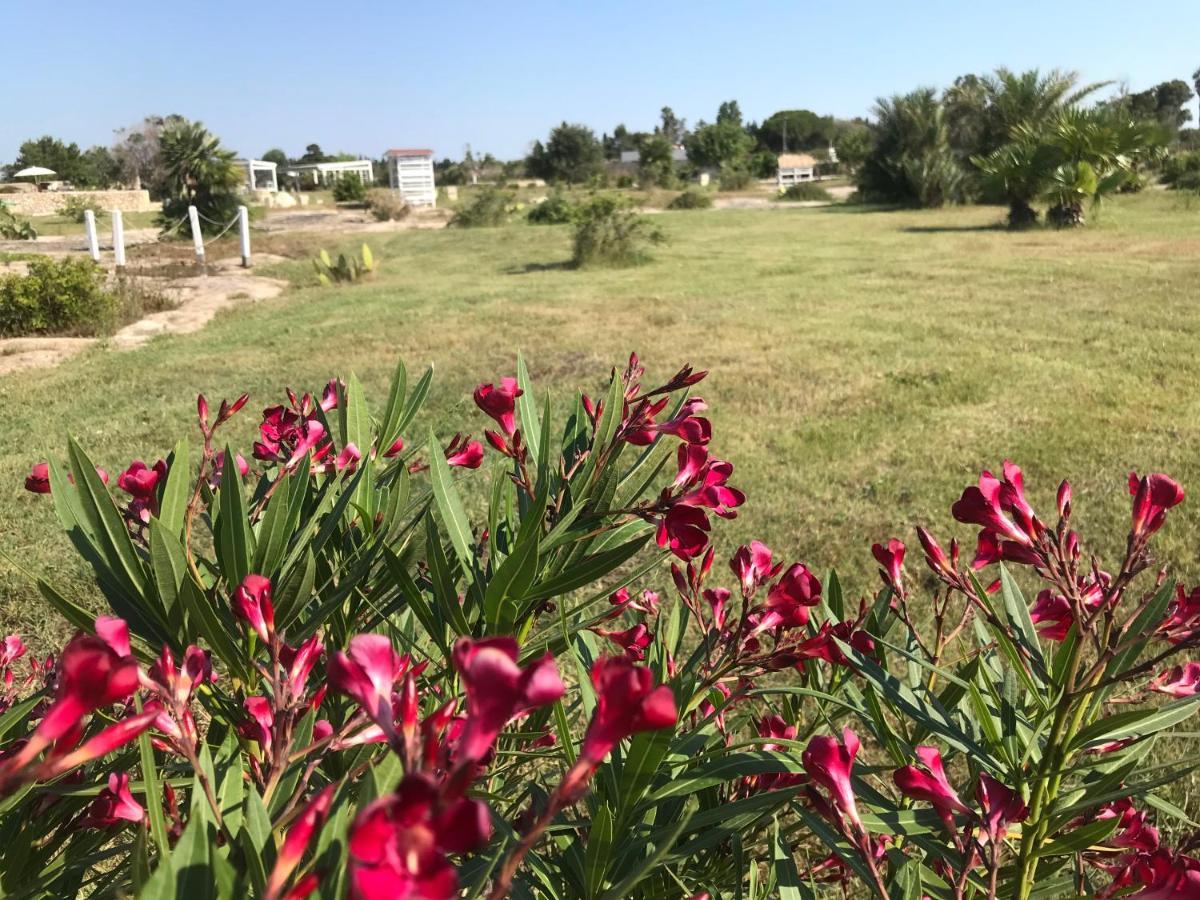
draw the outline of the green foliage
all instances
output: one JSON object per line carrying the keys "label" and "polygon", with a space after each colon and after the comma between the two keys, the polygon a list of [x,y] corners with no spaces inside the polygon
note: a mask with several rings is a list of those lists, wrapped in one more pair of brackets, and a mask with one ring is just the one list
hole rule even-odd
{"label": "green foliage", "polygon": [[678,181],[673,155],[674,147],[668,140],[660,135],[648,136],[640,145],[638,166],[638,182],[643,189],[655,187],[671,187]]}
{"label": "green foliage", "polygon": [[648,246],[664,242],[665,236],[647,218],[639,214],[627,199],[611,194],[597,194],[580,207],[576,221],[573,245],[573,263],[578,267],[623,267],[637,265],[648,260]]}
{"label": "green foliage", "polygon": [[1163,182],[1172,188],[1182,190],[1200,190],[1200,150],[1176,154],[1168,158],[1163,164],[1161,178]]}
{"label": "green foliage", "polygon": [[397,192],[387,188],[375,188],[367,191],[365,199],[367,207],[377,221],[399,221],[407,218],[411,212],[411,208],[400,196]]}
{"label": "green foliage", "polygon": [[869,156],[872,149],[872,137],[871,130],[865,126],[858,126],[844,131],[834,144],[839,163],[845,166],[851,172],[855,172]]}
{"label": "green foliage", "polygon": [[54,179],[69,182],[76,187],[87,188],[108,188],[119,176],[119,165],[107,148],[96,146],[83,152],[76,143],[67,143],[48,135],[22,142],[15,162],[9,167],[12,172],[28,167],[38,166],[50,169],[55,172]]}
{"label": "green foliage", "polygon": [[488,185],[474,191],[458,208],[449,222],[450,227],[466,228],[495,227],[507,224],[516,206],[515,194],[511,191],[495,186]]}
{"label": "green foliage", "polygon": [[531,206],[526,216],[527,221],[532,224],[541,225],[568,224],[574,221],[577,211],[576,205],[562,189],[556,189],[540,203]]}
{"label": "green foliage", "polygon": [[282,170],[286,169],[289,164],[289,160],[286,153],[282,149],[276,148],[272,148],[263,153],[259,158],[264,161],[276,163],[277,169],[277,175],[283,175]]}
{"label": "green foliage", "polygon": [[37,230],[29,220],[18,219],[4,203],[0,201],[0,238],[7,240],[33,240],[37,238]]}
{"label": "green foliage", "polygon": [[747,163],[740,163],[728,162],[721,165],[719,175],[719,190],[724,191],[738,191],[748,189],[753,183],[754,177]]}
{"label": "green foliage", "polygon": [[710,192],[698,187],[690,187],[673,198],[666,207],[671,210],[683,210],[706,209],[713,207],[713,199]]}
{"label": "green foliage", "polygon": [[719,169],[744,167],[755,141],[738,122],[727,121],[711,124],[699,123],[697,127],[684,141],[690,163],[700,167]]}
{"label": "green foliage", "polygon": [[777,199],[781,201],[813,201],[832,202],[833,198],[831,194],[817,183],[809,182],[803,182],[790,185],[778,194]]}
{"label": "green foliage", "polygon": [[806,109],[777,111],[762,121],[757,130],[757,136],[760,144],[778,154],[784,152],[786,135],[786,149],[791,152],[824,148],[834,144],[839,131],[833,116],[823,116]]}
{"label": "green foliage", "polygon": [[164,232],[179,235],[190,235],[189,225],[186,219],[188,205],[195,205],[201,215],[201,230],[206,234],[220,233],[236,214],[238,203],[236,192],[242,181],[242,175],[234,160],[236,154],[221,147],[219,139],[207,131],[201,123],[179,119],[164,128],[159,137],[159,153],[165,174],[165,189],[167,193],[159,223]]}
{"label": "green foliage", "polygon": [[57,213],[75,223],[83,223],[85,219],[85,214],[88,209],[92,209],[97,222],[106,214],[103,210],[94,208],[95,204],[87,198],[78,195],[68,194],[60,205]]}
{"label": "green foliage", "polygon": [[564,182],[570,184],[585,183],[602,170],[604,155],[602,146],[592,130],[583,125],[564,122],[552,130],[546,143],[536,142],[526,161],[526,170],[531,177],[542,178],[548,182]]}
{"label": "green foliage", "polygon": [[363,203],[367,197],[367,185],[356,175],[348,174],[335,180],[332,192],[335,202],[354,203]]}
{"label": "green foliage", "polygon": [[115,325],[120,307],[118,295],[106,290],[104,271],[89,259],[67,258],[60,260],[39,256],[29,261],[27,275],[12,274],[0,276],[0,336],[9,337],[36,334],[66,334],[89,335],[108,333]]}
{"label": "green foliage", "polygon": [[327,286],[354,283],[374,273],[378,265],[369,246],[364,242],[360,254],[347,257],[345,253],[339,253],[335,261],[323,248],[313,262],[318,280],[322,285]]}

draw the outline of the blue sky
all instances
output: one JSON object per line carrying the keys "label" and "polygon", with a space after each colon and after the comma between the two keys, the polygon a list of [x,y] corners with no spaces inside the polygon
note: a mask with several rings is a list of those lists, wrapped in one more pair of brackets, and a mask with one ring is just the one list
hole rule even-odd
{"label": "blue sky", "polygon": [[1200,63],[1200,13],[1195,0],[1168,0],[1144,7],[1123,2],[902,3],[861,0],[856,3],[569,2],[433,3],[292,0],[266,4],[227,0],[183,4],[177,0],[61,0],[56,4],[1,3],[7,86],[0,97],[0,161],[12,159],[21,141],[47,132],[84,146],[111,142],[113,130],[150,114],[178,113],[204,121],[229,147],[252,156],[276,145],[297,156],[310,141],[333,151],[378,155],[389,146],[430,146],[440,156],[460,156],[466,143],[505,158],[523,155],[531,141],[565,118],[604,131],[623,121],[631,128],[650,128],[665,103],[687,120],[712,119],[719,101],[736,97],[748,119],[761,119],[777,109],[802,107],[842,116],[865,115],[876,97],[922,85],[944,86],[959,74],[998,66],[1077,69],[1088,79],[1127,81],[1134,90],[1171,78],[1189,79]]}

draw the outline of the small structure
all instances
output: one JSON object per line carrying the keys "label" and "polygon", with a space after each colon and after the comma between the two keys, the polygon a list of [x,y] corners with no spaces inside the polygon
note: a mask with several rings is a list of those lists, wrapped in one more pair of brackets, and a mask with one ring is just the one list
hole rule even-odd
{"label": "small structure", "polygon": [[372,162],[369,158],[351,161],[295,164],[289,166],[288,174],[295,173],[300,179],[310,181],[313,186],[328,186],[345,177],[358,177],[366,185],[371,185],[374,180],[374,171]]}
{"label": "small structure", "polygon": [[247,191],[265,190],[274,193],[278,191],[278,182],[277,163],[263,160],[247,159],[239,159],[234,162],[246,171],[246,182],[245,187]]}
{"label": "small structure", "polygon": [[[638,165],[641,161],[641,155],[640,150],[620,150],[619,163],[623,165]],[[687,152],[682,144],[672,145],[671,155],[672,161],[676,164],[685,164],[688,160]]]}
{"label": "small structure", "polygon": [[778,158],[777,184],[780,189],[802,182],[815,180],[818,161],[811,155],[804,153],[783,153]]}
{"label": "small structure", "polygon": [[386,154],[389,173],[389,185],[393,191],[397,191],[402,199],[411,206],[436,206],[437,192],[435,182],[433,164],[433,151],[429,149],[400,148],[388,150]]}

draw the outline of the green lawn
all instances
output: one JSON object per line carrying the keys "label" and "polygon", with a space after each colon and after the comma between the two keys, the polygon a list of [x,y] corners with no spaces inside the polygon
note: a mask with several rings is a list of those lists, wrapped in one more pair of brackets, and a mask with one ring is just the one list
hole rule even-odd
{"label": "green lawn", "polygon": [[[874,588],[869,544],[926,523],[939,535],[972,535],[951,522],[948,507],[979,470],[1009,456],[1024,465],[1034,503],[1049,511],[1059,479],[1071,476],[1086,546],[1108,553],[1120,544],[1130,508],[1123,482],[1130,468],[1164,470],[1200,493],[1200,355],[1200,214],[1157,192],[1114,201],[1085,231],[1012,234],[996,228],[1004,212],[996,207],[896,213],[844,207],[666,213],[654,218],[671,236],[651,264],[628,271],[568,270],[569,234],[565,228],[512,227],[477,231],[409,231],[369,238],[382,266],[376,281],[344,289],[319,289],[305,260],[279,267],[300,285],[282,297],[223,315],[198,334],[160,339],[137,352],[92,352],[55,368],[0,379],[0,548],[71,588],[84,590],[46,501],[21,488],[29,464],[61,449],[70,431],[112,472],[136,456],[158,458],[191,423],[198,389],[215,398],[251,391],[251,408],[231,435],[248,455],[257,409],[278,401],[285,385],[317,389],[331,374],[355,371],[378,399],[398,355],[415,368],[434,361],[439,371],[429,407],[442,433],[485,425],[468,398],[473,384],[513,372],[516,348],[524,350],[536,383],[561,398],[574,389],[596,390],[609,369],[636,349],[657,375],[690,361],[713,372],[701,391],[712,407],[715,452],[732,460],[749,502],[723,533],[726,547],[755,536],[819,569],[835,563],[857,588]],[[1,559],[2,623],[41,637],[50,626],[35,592]],[[1172,516],[1158,547],[1187,576],[1200,576],[1195,554],[1200,523],[1194,500]]]}
{"label": "green lawn", "polygon": [[[46,216],[36,216],[29,219],[40,236],[71,235],[83,236],[85,232],[84,224],[58,214]],[[142,212],[127,212],[122,214],[123,225],[127,229],[154,228],[156,218],[160,213],[156,210]],[[97,216],[97,231],[102,236],[111,234],[111,216],[107,213]]]}

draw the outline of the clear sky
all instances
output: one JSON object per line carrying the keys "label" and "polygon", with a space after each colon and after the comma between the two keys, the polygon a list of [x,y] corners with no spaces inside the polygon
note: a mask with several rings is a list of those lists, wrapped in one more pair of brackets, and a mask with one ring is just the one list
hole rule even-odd
{"label": "clear sky", "polygon": [[468,141],[476,152],[515,158],[562,119],[587,123],[599,133],[623,121],[632,129],[650,128],[664,104],[689,121],[713,118],[719,101],[737,98],[747,119],[759,120],[780,108],[803,108],[844,116],[865,115],[876,97],[922,85],[945,86],[958,74],[1006,66],[1076,69],[1088,80],[1116,79],[1137,90],[1174,77],[1187,80],[1200,63],[1200,2],[1167,0],[1151,4],[1011,0],[1000,4],[957,2],[699,2],[550,0],[498,3],[307,0],[267,3],[227,0],[61,0],[53,4],[0,0],[0,42],[8,80],[0,93],[0,161],[12,160],[22,139],[49,133],[82,146],[111,142],[113,130],[152,114],[176,113],[201,120],[239,154],[258,155],[275,145],[296,156],[312,141],[325,150],[377,155],[390,146],[429,146],[440,156],[459,157]]}

